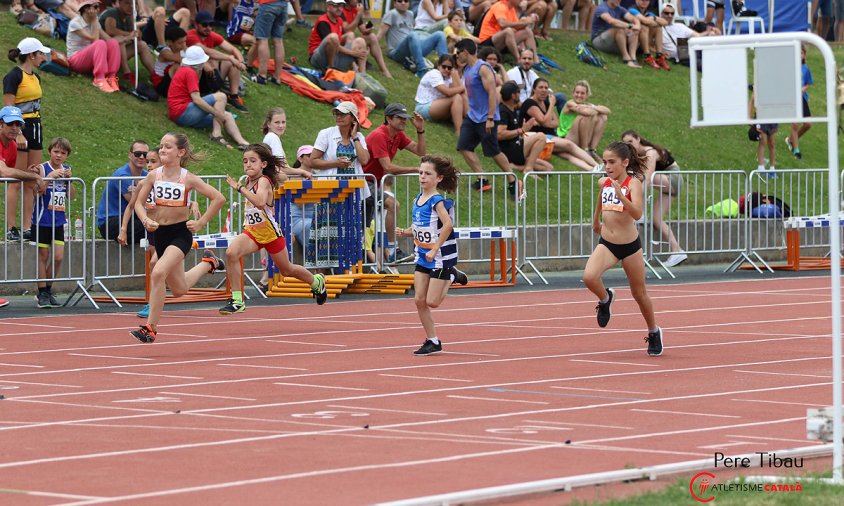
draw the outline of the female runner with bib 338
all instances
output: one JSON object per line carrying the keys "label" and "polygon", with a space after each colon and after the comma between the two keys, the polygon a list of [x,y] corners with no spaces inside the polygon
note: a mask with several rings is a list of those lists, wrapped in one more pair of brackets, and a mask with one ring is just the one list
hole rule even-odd
{"label": "female runner with bib 338", "polygon": [[648,344],[648,356],[658,356],[663,353],[662,331],[656,324],[652,303],[646,290],[643,252],[636,223],[644,213],[643,185],[642,181],[646,167],[643,159],[627,143],[615,142],[607,147],[603,154],[606,176],[599,180],[601,190],[600,198],[593,215],[593,229],[600,237],[599,243],[586,264],[583,280],[589,290],[600,299],[596,308],[599,327],[606,327],[611,317],[610,309],[614,299],[614,290],[604,288],[601,275],[620,261],[627,276],[632,295],[638,305],[648,327],[648,335],[645,339]]}
{"label": "female runner with bib 338", "polygon": [[223,316],[245,311],[245,304],[243,298],[243,280],[240,269],[240,262],[243,257],[263,249],[267,251],[281,275],[294,277],[308,284],[319,305],[325,304],[327,297],[325,278],[322,274],[313,275],[303,267],[290,262],[285,239],[274,217],[273,202],[274,189],[278,187],[281,179],[287,177],[279,170],[283,162],[281,158],[273,155],[266,144],[253,144],[248,146],[243,155],[243,169],[247,179],[245,184],[241,184],[229,175],[226,179],[229,185],[244,197],[245,203],[243,232],[232,241],[226,251],[226,260],[229,266],[227,273],[232,289],[232,298],[219,311]]}
{"label": "female runner with bib 338", "polygon": [[[220,192],[183,167],[188,161],[198,161],[204,158],[193,152],[188,137],[180,133],[168,133],[163,136],[160,143],[159,154],[162,166],[150,172],[139,188],[134,210],[147,230],[155,233],[156,249],[159,257],[150,275],[149,315],[146,324],[129,333],[143,343],[153,343],[156,337],[157,327],[164,305],[167,285],[175,297],[184,295],[203,275],[224,269],[224,263],[207,249],[203,255],[202,261],[187,272],[184,271],[184,261],[193,244],[193,234],[204,228],[212,217],[216,216],[225,203],[225,199]],[[193,189],[210,200],[206,211],[198,220],[188,220],[189,211],[188,196]],[[156,211],[155,220],[149,218],[144,204],[152,191]]]}

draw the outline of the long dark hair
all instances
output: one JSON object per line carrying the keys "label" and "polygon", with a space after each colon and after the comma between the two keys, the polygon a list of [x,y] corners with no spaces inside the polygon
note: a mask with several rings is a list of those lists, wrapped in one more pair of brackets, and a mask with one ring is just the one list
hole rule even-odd
{"label": "long dark hair", "polygon": [[434,167],[436,174],[442,176],[442,180],[438,183],[437,188],[448,193],[452,193],[456,190],[458,182],[459,171],[454,165],[452,159],[448,157],[439,155],[426,155],[421,158],[421,163],[431,163]]}
{"label": "long dark hair", "polygon": [[628,160],[627,172],[631,175],[643,181],[646,168],[645,162],[645,158],[637,153],[629,144],[618,141],[610,144],[605,149],[614,153],[622,160]]}
{"label": "long dark hair", "polygon": [[244,152],[244,154],[251,151],[257,155],[262,162],[266,162],[266,166],[262,170],[262,174],[270,179],[273,189],[277,188],[281,183],[278,170],[284,163],[283,159],[273,155],[271,149],[265,143],[258,143],[256,144],[250,144]]}
{"label": "long dark hair", "polygon": [[621,136],[622,139],[628,136],[632,137],[638,140],[641,145],[650,147],[657,151],[659,160],[660,162],[667,163],[671,156],[670,150],[658,144],[652,142],[644,138],[634,130],[629,130],[624,132]]}

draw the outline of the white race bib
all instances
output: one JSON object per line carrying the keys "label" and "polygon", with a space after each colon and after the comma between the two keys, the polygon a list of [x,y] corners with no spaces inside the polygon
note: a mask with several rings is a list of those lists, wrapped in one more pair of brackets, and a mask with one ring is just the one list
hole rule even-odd
{"label": "white race bib", "polygon": [[65,210],[67,194],[64,192],[53,191],[51,194],[48,206],[48,210],[53,211],[64,212]]}
{"label": "white race bib", "polygon": [[427,227],[422,227],[414,225],[412,229],[415,244],[420,247],[427,249],[433,248],[437,237],[437,231],[436,227],[429,226]]}
{"label": "white race bib", "polygon": [[184,207],[186,203],[185,184],[177,182],[156,181],[153,188],[155,204],[159,206],[174,207]]}

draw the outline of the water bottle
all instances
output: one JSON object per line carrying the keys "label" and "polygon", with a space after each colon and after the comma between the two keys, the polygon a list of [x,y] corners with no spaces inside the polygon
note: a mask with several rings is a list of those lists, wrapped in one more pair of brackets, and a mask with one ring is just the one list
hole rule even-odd
{"label": "water bottle", "polygon": [[64,225],[64,237],[66,241],[68,240],[72,240],[73,238],[70,234],[71,230],[70,227],[70,223],[66,221]]}
{"label": "water bottle", "polygon": [[75,229],[74,238],[77,240],[82,240],[84,236],[84,225],[81,217],[77,216],[74,225],[74,231]]}

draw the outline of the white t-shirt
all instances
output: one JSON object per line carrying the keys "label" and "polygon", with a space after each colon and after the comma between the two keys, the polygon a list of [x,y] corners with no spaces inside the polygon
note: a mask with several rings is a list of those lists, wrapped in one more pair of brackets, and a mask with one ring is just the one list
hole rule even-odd
{"label": "white t-shirt", "polygon": [[84,38],[77,33],[76,32],[81,29],[87,29],[88,31],[93,33],[95,28],[94,25],[99,21],[95,20],[90,24],[87,24],[81,16],[77,16],[70,21],[68,25],[68,32],[66,37],[67,55],[68,58],[89,46],[93,42]]}
{"label": "white t-shirt", "polygon": [[419,104],[427,104],[446,96],[435,88],[438,86],[443,85],[450,87],[452,83],[450,76],[447,80],[443,78],[442,74],[439,69],[432,69],[425,74],[420,81],[416,92],[415,102]]}
{"label": "white t-shirt", "polygon": [[266,144],[270,147],[271,151],[274,156],[279,157],[284,160],[286,159],[281,140],[279,136],[272,132],[268,132],[263,139],[262,142]]}
{"label": "white t-shirt", "polygon": [[[336,153],[337,147],[342,139],[340,132],[339,127],[333,126],[320,131],[313,146],[315,150],[323,152],[322,160],[333,161],[337,159]],[[334,175],[339,172],[335,166],[327,169],[313,170],[313,175],[318,176]],[[364,174],[360,160],[356,158],[354,162],[354,173],[362,176]],[[359,131],[357,136],[363,149],[367,149],[364,135]],[[371,195],[367,184],[363,187],[363,198],[367,198]]]}
{"label": "white t-shirt", "polygon": [[[423,7],[421,2],[420,2],[417,15],[416,14],[414,29],[424,29],[436,22],[431,16]],[[443,11],[444,7],[443,3],[439,3],[433,6],[436,15],[439,16],[443,15]]]}
{"label": "white t-shirt", "polygon": [[681,23],[674,23],[663,27],[663,52],[671,58],[676,59],[677,57],[677,53],[676,40],[679,38],[691,38],[695,32],[692,29]]}
{"label": "white t-shirt", "polygon": [[507,76],[509,80],[515,81],[519,88],[520,92],[519,98],[522,103],[526,101],[531,96],[533,83],[539,78],[536,72],[529,68],[526,73],[520,66],[516,66],[507,71]]}

